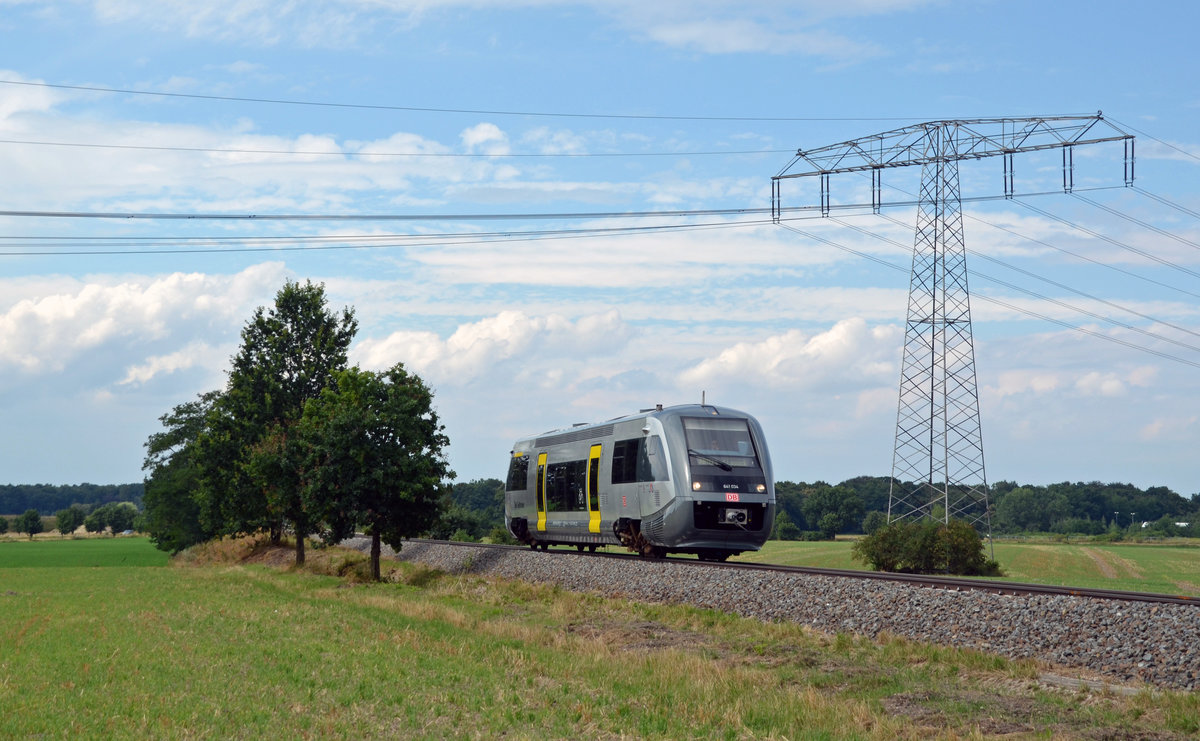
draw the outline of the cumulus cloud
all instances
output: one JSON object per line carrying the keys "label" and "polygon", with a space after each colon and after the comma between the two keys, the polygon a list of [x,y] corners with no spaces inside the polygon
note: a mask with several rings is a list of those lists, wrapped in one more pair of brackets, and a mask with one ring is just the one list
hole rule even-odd
{"label": "cumulus cloud", "polygon": [[[151,349],[180,332],[204,331],[221,335],[235,334],[254,305],[264,303],[284,281],[283,265],[263,262],[232,276],[189,273],[74,281],[70,286],[60,284],[58,292],[34,298],[21,298],[0,312],[0,365],[25,375],[68,374],[80,364],[110,364],[109,376],[118,384],[144,381],[165,370],[186,367],[178,350],[157,358]],[[131,357],[142,360],[129,365]],[[193,357],[200,346],[192,346]]]}
{"label": "cumulus cloud", "polygon": [[687,386],[704,386],[734,382],[742,384],[765,384],[772,387],[792,386],[813,387],[850,378],[860,379],[889,377],[897,372],[895,364],[900,330],[894,326],[869,327],[864,319],[857,317],[840,321],[827,331],[811,334],[796,329],[758,341],[738,343],[684,371],[681,375],[681,384]]}
{"label": "cumulus cloud", "polygon": [[1074,387],[1077,391],[1086,396],[1104,396],[1108,397],[1125,395],[1130,386],[1145,387],[1151,385],[1157,373],[1156,369],[1149,367],[1139,367],[1127,373],[1106,372],[1092,371],[1075,380]]}
{"label": "cumulus cloud", "polygon": [[551,365],[576,365],[581,359],[615,351],[627,341],[631,332],[617,311],[611,310],[600,314],[583,316],[575,320],[559,315],[530,316],[520,311],[504,311],[496,315],[460,325],[450,336],[444,339],[432,332],[416,331],[396,331],[383,338],[363,340],[352,349],[352,359],[370,369],[382,369],[399,362],[422,375],[427,375],[440,384],[465,384],[488,376],[508,360],[517,359],[521,361],[511,373],[521,373]]}
{"label": "cumulus cloud", "polygon": [[510,153],[510,148],[507,134],[495,124],[484,122],[461,131],[460,138],[466,151],[472,153],[479,153],[491,155],[502,155]]}
{"label": "cumulus cloud", "polygon": [[117,385],[143,384],[158,376],[188,369],[200,365],[211,365],[215,359],[224,357],[205,342],[190,342],[180,350],[164,355],[150,357],[143,363],[129,367],[124,378]]}

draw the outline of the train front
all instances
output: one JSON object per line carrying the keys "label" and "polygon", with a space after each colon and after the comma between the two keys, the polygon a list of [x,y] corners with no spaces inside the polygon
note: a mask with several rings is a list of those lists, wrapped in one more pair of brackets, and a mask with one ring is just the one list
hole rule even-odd
{"label": "train front", "polygon": [[725,408],[700,406],[681,409],[676,418],[668,422],[680,434],[670,435],[671,454],[677,474],[676,489],[679,501],[665,527],[670,550],[696,553],[702,558],[722,559],[747,550],[758,550],[770,535],[775,515],[775,494],[772,467],[764,435],[758,422],[748,414]]}

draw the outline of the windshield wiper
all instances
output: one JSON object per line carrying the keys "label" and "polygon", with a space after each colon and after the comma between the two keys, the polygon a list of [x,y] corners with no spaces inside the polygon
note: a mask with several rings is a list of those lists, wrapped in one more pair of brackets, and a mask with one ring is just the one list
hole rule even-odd
{"label": "windshield wiper", "polygon": [[705,460],[717,466],[724,471],[728,472],[733,470],[731,465],[723,461],[713,457],[699,453],[694,450],[689,448],[687,451],[689,455]]}

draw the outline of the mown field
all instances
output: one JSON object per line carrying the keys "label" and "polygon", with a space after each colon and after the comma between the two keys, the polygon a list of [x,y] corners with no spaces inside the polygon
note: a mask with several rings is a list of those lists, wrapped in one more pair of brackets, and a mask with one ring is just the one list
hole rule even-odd
{"label": "mown field", "polygon": [[[1127,544],[1061,543],[1049,541],[1012,542],[1000,541],[995,544],[995,557],[1004,571],[1003,580],[1058,585],[1200,596],[1200,542],[1180,539],[1174,542],[1150,544],[1131,543]],[[738,556],[735,560],[742,561],[848,569],[865,569],[863,563],[853,560],[851,553],[852,541],[848,539],[818,542],[769,541],[761,551]]]}
{"label": "mown field", "polygon": [[969,651],[819,634],[797,625],[767,625],[706,610],[644,605],[520,583],[442,575],[405,564],[394,564],[391,583],[364,585],[332,574],[360,574],[362,554],[310,550],[313,573],[286,568],[290,552],[253,551],[243,544],[227,544],[165,567],[143,539],[97,539],[95,549],[74,549],[80,562],[71,564],[72,541],[0,542],[0,737],[207,738],[249,737],[354,738],[653,738],[906,739],[994,737],[1019,738],[1188,738],[1200,730],[1200,698],[1182,693],[1061,690],[1039,682],[1041,667]]}

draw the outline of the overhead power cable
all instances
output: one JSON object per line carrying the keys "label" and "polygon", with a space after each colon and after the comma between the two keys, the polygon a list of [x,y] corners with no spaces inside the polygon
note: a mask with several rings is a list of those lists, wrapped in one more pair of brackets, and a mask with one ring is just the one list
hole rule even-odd
{"label": "overhead power cable", "polygon": [[1200,244],[1194,241],[1160,228],[1142,220],[1124,213],[1118,210],[1081,195],[1072,193],[1075,198],[1129,222],[1196,249],[1200,249]]}
{"label": "overhead power cable", "polygon": [[0,144],[123,150],[226,154],[245,154],[337,157],[351,158],[364,157],[409,158],[480,158],[493,159],[516,158],[610,158],[743,155],[772,154],[789,154],[794,150],[727,150],[660,152],[602,152],[580,153],[518,153],[406,152],[301,150],[195,147],[111,144],[5,139],[0,139]]}
{"label": "overhead power cable", "polygon": [[[664,218],[717,215],[745,215],[771,213],[771,208],[726,208],[664,211],[504,213],[448,214],[266,214],[151,212],[112,212],[0,210],[0,217],[56,218],[90,218],[123,220],[248,221],[454,221],[594,219],[609,218]],[[890,208],[916,206],[918,200],[876,204],[868,203],[789,207],[780,209],[781,213],[809,212],[835,210],[840,211],[861,211],[879,205]],[[1004,195],[961,198],[963,203],[1004,200]],[[1058,191],[1047,191],[1024,196],[1058,195]],[[1109,186],[1078,190],[1108,190]]]}
{"label": "overhead power cable", "polygon": [[1161,196],[1151,193],[1136,185],[1133,185],[1132,190],[1176,210],[1198,219],[1200,219],[1200,213],[1187,207],[1169,200]]}
{"label": "overhead power cable", "polygon": [[[1199,299],[1200,293],[1195,292],[1124,269],[1021,233],[1009,228],[989,221],[973,214],[963,211],[963,217],[1007,233],[1021,239],[1121,274],[1131,278]],[[908,196],[913,196],[912,192],[888,183],[887,188]],[[1109,190],[1124,186],[1076,188],[1077,191]],[[1022,197],[1046,195],[1048,193],[1024,194]],[[962,198],[964,203],[975,199]],[[869,177],[868,173],[859,173],[864,177]],[[1059,195],[1062,191],[1055,191],[1054,195]]]}
{"label": "overhead power cable", "polygon": [[[1196,368],[1200,368],[1200,362],[1177,356],[1150,348],[1099,332],[1074,325],[1068,322],[1043,315],[1020,306],[1013,305],[990,296],[976,294],[979,300],[992,303],[1022,314],[1100,339],[1154,355],[1161,358],[1181,363]],[[823,237],[780,223],[781,227],[805,237],[869,260],[902,273],[908,274],[908,269],[864,252],[859,251]]]}
{"label": "overhead power cable", "polygon": [[1053,220],[1137,255],[1200,279],[1200,273],[1160,257],[1154,255],[1146,251],[1124,243],[1064,218],[1051,213],[1027,203],[1020,199],[1012,199],[1017,203],[1026,208]]}
{"label": "overhead power cable", "polygon": [[[1115,309],[1170,328],[1180,332],[1200,338],[1200,332],[1146,314],[1095,295],[1080,290],[974,250],[968,249],[967,252],[974,258],[982,259],[1005,268],[1019,273],[1090,300],[1103,304]],[[891,216],[880,214],[882,218],[900,227],[906,228],[909,226]],[[898,246],[904,246],[881,235],[875,235]],[[852,225],[846,224],[852,228],[860,229]]]}
{"label": "overhead power cable", "polygon": [[461,233],[454,235],[372,235],[355,237],[274,238],[281,240],[299,241],[299,244],[255,244],[262,240],[250,239],[237,246],[224,249],[214,249],[210,240],[198,238],[192,242],[198,246],[178,248],[152,248],[146,245],[134,248],[113,249],[111,244],[105,249],[73,249],[48,251],[31,249],[0,251],[0,256],[86,256],[207,254],[216,255],[236,253],[321,251],[404,247],[408,248],[436,246],[440,247],[616,236],[627,236],[633,234],[696,231],[770,225],[771,219],[757,220],[648,226],[501,232],[475,234]]}
{"label": "overhead power cable", "polygon": [[1152,140],[1177,152],[1193,159],[1200,161],[1200,155],[1193,153],[1159,138],[1153,136],[1141,130],[1117,121],[1110,116],[1109,120],[1121,128],[1130,130],[1140,135]]}
{"label": "overhead power cable", "polygon": [[[971,275],[1063,308],[1136,333],[1189,350],[1200,353],[1200,347],[1156,333],[1151,331],[1065,302],[1009,282],[975,269],[971,271]],[[834,221],[867,236],[903,248],[907,248],[897,241],[845,221],[836,217]],[[1123,311],[1127,311],[1156,323],[1167,324],[1158,320],[1109,302],[1045,279],[1052,284],[1069,290],[1089,299],[1098,301]],[[1040,276],[979,253],[968,248],[967,252],[974,258],[981,258],[1003,267],[1011,268],[1028,276],[1043,280]],[[1188,333],[1200,338],[1200,333],[1184,329]],[[893,223],[901,223],[885,216]]]}
{"label": "overhead power cable", "polygon": [[0,84],[119,94],[214,101],[369,110],[506,116],[642,120],[764,122],[787,122],[818,121],[841,122],[872,121],[916,121],[917,117],[796,116],[792,117],[733,116],[669,115],[614,113],[592,113],[464,108],[450,108],[333,102],[275,98],[228,96],[156,91],[97,86],[75,85],[13,80],[0,80]]}

